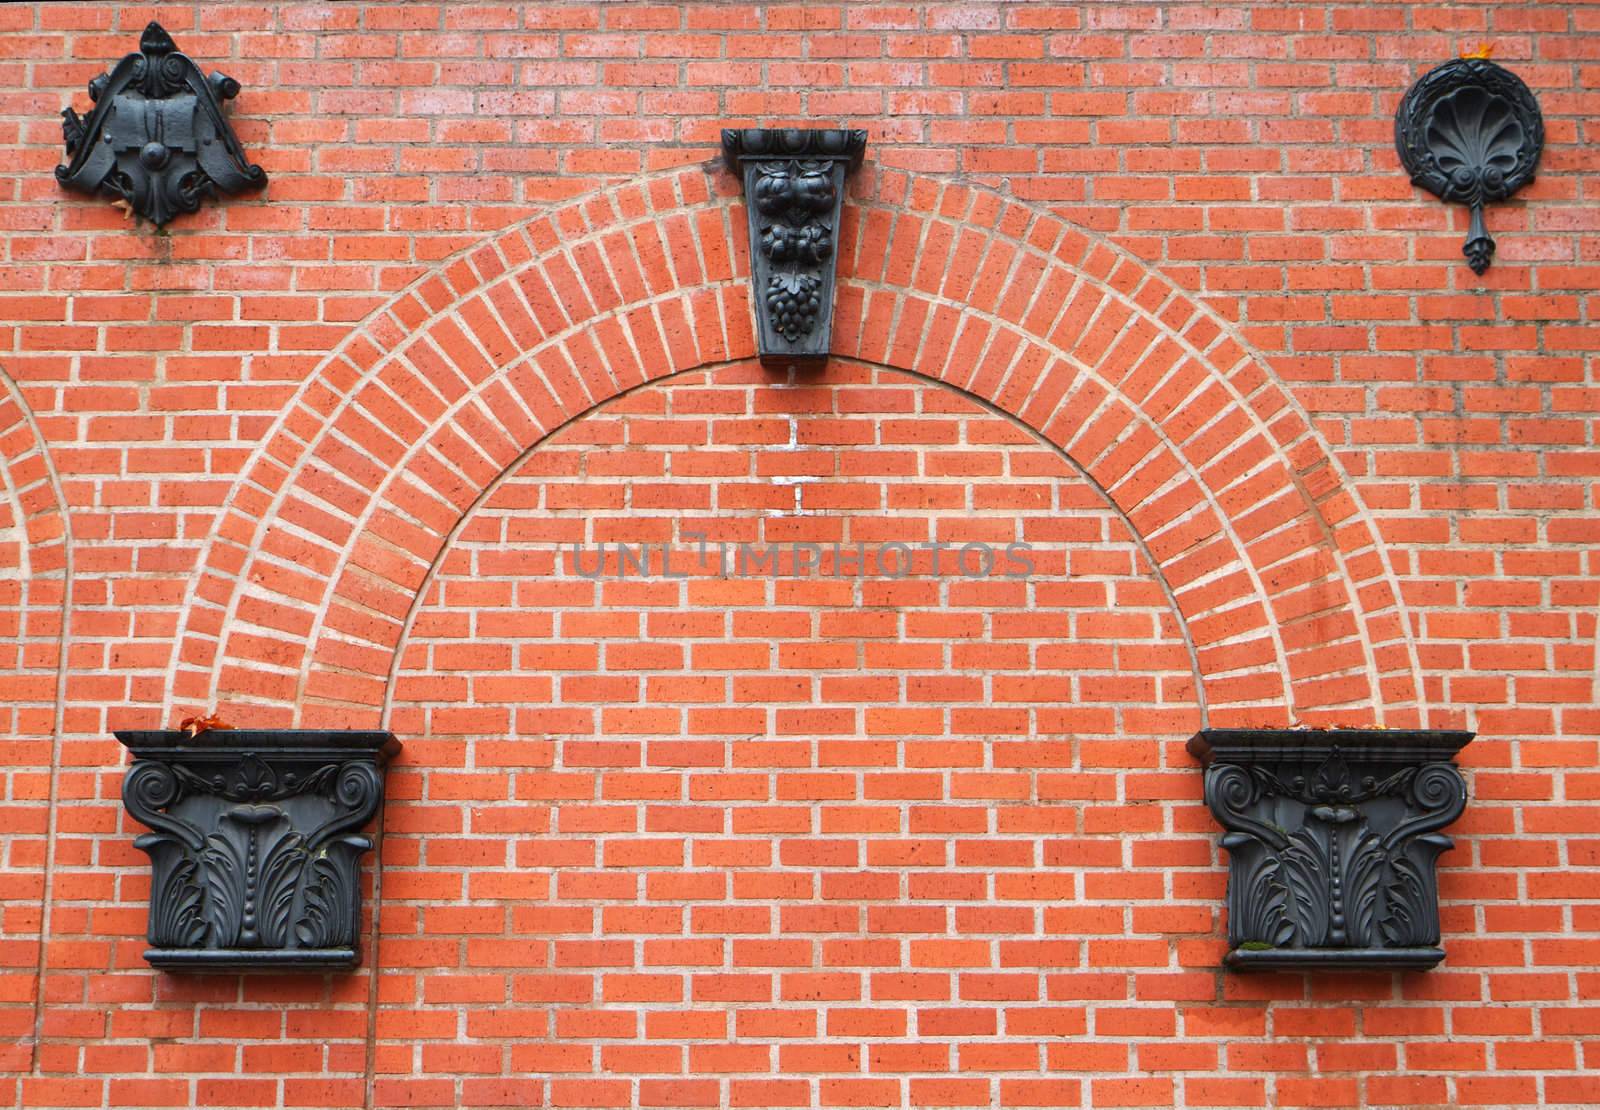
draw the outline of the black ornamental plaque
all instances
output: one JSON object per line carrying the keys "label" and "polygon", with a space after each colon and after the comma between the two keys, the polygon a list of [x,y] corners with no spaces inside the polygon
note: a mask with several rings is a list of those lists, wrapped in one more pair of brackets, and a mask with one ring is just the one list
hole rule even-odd
{"label": "black ornamental plaque", "polygon": [[1447,62],[1426,73],[1405,95],[1395,116],[1396,150],[1412,181],[1446,201],[1462,203],[1470,208],[1470,227],[1462,249],[1473,271],[1481,275],[1488,267],[1496,246],[1486,229],[1482,212],[1487,203],[1504,200],[1532,180],[1545,141],[1542,115],[1533,94],[1519,77],[1484,57],[1469,56]]}
{"label": "black ornamental plaque", "polygon": [[867,133],[859,130],[729,129],[722,132],[723,153],[730,168],[741,177],[747,204],[752,277],[757,323],[758,350],[763,363],[774,366],[813,364],[826,360],[830,346],[837,253],[837,237],[846,175],[863,161]]}
{"label": "black ornamental plaque", "polygon": [[128,55],[109,72],[90,80],[88,89],[95,106],[85,120],[69,107],[63,111],[63,130],[68,162],[54,171],[62,185],[81,191],[106,193],[124,199],[132,211],[161,227],[179,214],[197,210],[204,196],[218,191],[232,193],[265,185],[266,175],[262,168],[249,162],[222,111],[222,103],[239,94],[239,82],[217,71],[206,77],[197,64],[178,51],[169,34],[154,21],[142,33],[139,52]]}

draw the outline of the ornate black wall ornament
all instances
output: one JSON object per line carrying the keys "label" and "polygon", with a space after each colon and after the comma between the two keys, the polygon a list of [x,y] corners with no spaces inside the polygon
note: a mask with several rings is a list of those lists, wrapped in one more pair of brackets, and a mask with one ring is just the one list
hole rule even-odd
{"label": "ornate black wall ornament", "polygon": [[1437,832],[1461,814],[1467,799],[1465,784],[1452,759],[1473,735],[1459,731],[1337,729],[1331,730],[1203,730],[1190,739],[1187,749],[1205,764],[1205,802],[1227,831],[1220,842],[1228,852],[1229,965],[1235,969],[1331,967],[1397,970],[1430,968],[1442,959],[1435,861],[1454,841]]}
{"label": "ornate black wall ornament", "polygon": [[391,733],[378,731],[229,730],[192,737],[180,731],[120,731],[115,736],[136,755],[121,788],[128,813],[154,830],[137,838],[133,844],[150,855],[153,867],[146,958],[155,967],[177,970],[311,970],[351,968],[359,963],[360,859],[374,844],[357,831],[375,816],[383,797],[384,768],[401,747]]}
{"label": "ornate black wall ornament", "polygon": [[759,355],[763,363],[777,367],[825,361],[830,344],[836,264],[836,239],[845,178],[863,159],[867,134],[862,130],[727,129],[721,135],[727,165],[741,176],[747,203]]}
{"label": "ornate black wall ornament", "polygon": [[1395,122],[1396,146],[1413,184],[1424,187],[1442,199],[1467,204],[1471,211],[1470,229],[1462,250],[1474,272],[1482,275],[1488,267],[1496,244],[1486,231],[1482,213],[1485,203],[1503,200],[1533,180],[1544,142],[1542,115],[1533,94],[1519,77],[1484,57],[1472,56],[1449,61],[1428,72],[1407,92],[1398,109]]}
{"label": "ornate black wall ornament", "polygon": [[204,195],[217,191],[232,193],[265,185],[267,178],[261,167],[249,163],[222,111],[222,102],[239,94],[240,83],[217,71],[207,77],[193,60],[178,52],[172,39],[159,24],[151,21],[141,36],[139,53],[129,54],[110,71],[89,81],[88,91],[96,106],[85,121],[70,106],[61,113],[68,165],[56,167],[56,176],[63,185],[86,192],[105,192],[125,199],[132,211],[161,226],[180,213],[196,211]]}

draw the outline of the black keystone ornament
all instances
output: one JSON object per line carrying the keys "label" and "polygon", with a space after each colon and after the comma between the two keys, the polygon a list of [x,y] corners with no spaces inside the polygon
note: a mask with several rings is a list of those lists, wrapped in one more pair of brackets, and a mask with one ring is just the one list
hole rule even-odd
{"label": "black keystone ornament", "polygon": [[1466,785],[1452,758],[1473,738],[1469,732],[1371,729],[1295,730],[1207,729],[1193,736],[1187,749],[1205,764],[1204,800],[1226,832],[1220,843],[1229,853],[1227,966],[1240,970],[1263,968],[1290,970],[1320,967],[1410,970],[1430,968],[1443,959],[1435,862],[1454,842],[1438,831],[1459,817],[1467,801]]}
{"label": "black keystone ornament", "polygon": [[88,91],[96,106],[85,120],[69,107],[61,113],[68,164],[55,168],[61,185],[88,193],[103,192],[124,199],[132,211],[161,227],[180,213],[196,211],[207,193],[233,193],[266,185],[267,177],[262,167],[249,163],[222,110],[222,102],[238,95],[240,83],[218,71],[206,76],[196,63],[178,51],[167,31],[152,21],[141,35],[140,52],[127,55],[112,70],[89,81]]}
{"label": "black keystone ornament", "polygon": [[741,177],[747,202],[752,276],[756,303],[758,349],[762,363],[773,366],[820,363],[827,358],[830,346],[837,253],[837,234],[845,178],[863,159],[867,134],[861,130],[731,129],[722,131],[723,152],[729,167]]}
{"label": "black keystone ornament", "polygon": [[378,731],[225,730],[193,736],[181,731],[120,731],[115,735],[136,757],[123,782],[122,797],[129,814],[152,829],[133,842],[151,857],[152,871],[146,961],[170,971],[322,970],[352,968],[359,963],[360,859],[374,844],[360,829],[376,815],[383,798],[385,765],[401,748],[391,733]]}
{"label": "black keystone ornament", "polygon": [[1534,95],[1519,77],[1482,56],[1451,60],[1426,73],[1405,95],[1395,117],[1396,148],[1413,184],[1427,189],[1443,200],[1466,204],[1470,210],[1470,228],[1462,249],[1473,271],[1481,275],[1488,267],[1496,246],[1484,227],[1483,206],[1504,200],[1533,180],[1544,142],[1543,118]]}

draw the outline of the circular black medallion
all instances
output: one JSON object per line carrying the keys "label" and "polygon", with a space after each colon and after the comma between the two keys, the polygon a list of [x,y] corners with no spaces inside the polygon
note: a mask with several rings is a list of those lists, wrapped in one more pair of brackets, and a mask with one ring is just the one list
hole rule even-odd
{"label": "circular black medallion", "polygon": [[1504,199],[1532,180],[1544,143],[1543,118],[1532,92],[1519,77],[1485,58],[1454,59],[1429,71],[1405,94],[1395,119],[1396,148],[1413,182],[1444,200],[1467,204],[1472,212],[1472,222],[1463,251],[1475,273],[1484,273],[1495,248],[1483,226],[1482,205]]}

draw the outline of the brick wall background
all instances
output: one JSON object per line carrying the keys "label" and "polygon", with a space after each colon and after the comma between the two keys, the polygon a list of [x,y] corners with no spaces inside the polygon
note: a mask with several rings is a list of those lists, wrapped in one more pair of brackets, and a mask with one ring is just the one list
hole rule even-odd
{"label": "brick wall background", "polygon": [[[181,5],[11,4],[0,15],[0,420],[0,816],[0,1102],[36,1106],[1579,1105],[1599,1101],[1600,956],[1595,387],[1600,11],[1549,4]],[[147,867],[118,802],[123,756],[109,729],[161,725],[215,706],[234,724],[390,726],[405,742],[375,856],[367,966],[345,977],[162,977],[141,961]],[[1471,803],[1440,873],[1448,961],[1426,975],[1238,976],[1221,974],[1223,861],[1184,740],[1200,722],[1468,726]],[[57,185],[59,117],[155,17],[200,64],[242,81],[231,115],[271,185],[156,230]],[[753,364],[741,199],[714,156],[722,125],[864,126],[871,142],[842,226],[837,359],[816,376],[777,375]],[[1488,214],[1500,250],[1481,279],[1459,257],[1466,216],[1409,186],[1392,149],[1392,109],[1418,74],[1483,40],[1539,94],[1549,137],[1538,182]],[[698,530],[740,538],[974,537],[1035,542],[1040,572],[1025,583],[928,565],[910,576],[588,579],[557,562],[561,542],[677,541]]]}

